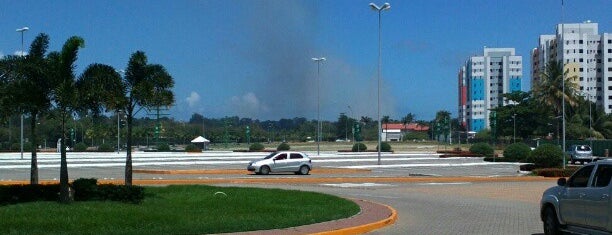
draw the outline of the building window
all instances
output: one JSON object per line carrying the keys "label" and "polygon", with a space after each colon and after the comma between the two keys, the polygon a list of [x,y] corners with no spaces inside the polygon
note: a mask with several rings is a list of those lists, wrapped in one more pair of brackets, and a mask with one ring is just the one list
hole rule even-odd
{"label": "building window", "polygon": [[612,72],[612,67],[609,67],[608,70],[610,72]]}
{"label": "building window", "polygon": [[583,62],[583,58],[581,58],[580,57],[579,62]]}
{"label": "building window", "polygon": [[601,59],[597,59],[597,63],[601,63]]}
{"label": "building window", "polygon": [[581,85],[579,89],[581,90],[584,90],[584,87],[582,86]]}
{"label": "building window", "polygon": [[612,40],[608,40],[608,44],[612,44]]}
{"label": "building window", "polygon": [[583,40],[579,40],[579,44],[583,44]]}
{"label": "building window", "polygon": [[608,77],[608,81],[612,81],[612,77]]}
{"label": "building window", "polygon": [[608,99],[611,100],[612,100],[612,96],[609,96]]}
{"label": "building window", "polygon": [[608,49],[608,53],[612,53],[612,49]]}
{"label": "building window", "polygon": [[582,72],[583,72],[583,68],[579,68],[579,71]]}
{"label": "building window", "polygon": [[[583,53],[583,49],[579,49],[579,53]],[[582,44],[582,43],[581,42],[581,44]]]}
{"label": "building window", "polygon": [[597,77],[597,82],[601,82],[602,81],[601,77]]}
{"label": "building window", "polygon": [[583,81],[584,79],[585,78],[581,77],[580,76],[579,81]]}

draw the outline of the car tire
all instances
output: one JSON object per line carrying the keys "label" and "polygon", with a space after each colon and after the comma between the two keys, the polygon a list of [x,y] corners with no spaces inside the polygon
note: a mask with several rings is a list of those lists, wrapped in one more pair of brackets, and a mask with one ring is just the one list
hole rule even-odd
{"label": "car tire", "polygon": [[570,158],[572,159],[570,160],[571,164],[575,164],[576,163],[575,159],[571,156]]}
{"label": "car tire", "polygon": [[270,168],[267,166],[262,166],[260,169],[260,174],[264,175],[268,175],[270,172]]}
{"label": "car tire", "polygon": [[562,234],[561,232],[559,223],[555,212],[553,208],[551,207],[547,207],[545,211],[543,224],[544,234],[547,235],[558,235]]}
{"label": "car tire", "polygon": [[308,166],[302,166],[299,168],[299,172],[298,170],[297,174],[302,175],[308,175],[308,174],[310,170]]}

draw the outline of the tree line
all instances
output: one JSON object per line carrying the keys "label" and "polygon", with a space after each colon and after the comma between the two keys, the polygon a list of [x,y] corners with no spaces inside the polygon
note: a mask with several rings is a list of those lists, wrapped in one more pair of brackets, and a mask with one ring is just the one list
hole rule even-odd
{"label": "tree line", "polygon": [[[60,143],[60,202],[70,202],[66,156],[67,139],[70,122],[78,117],[88,116],[97,117],[109,112],[124,114],[126,130],[126,151],[125,184],[129,186],[132,182],[131,138],[134,118],[141,110],[171,105],[174,101],[174,95],[171,90],[175,81],[162,65],[149,64],[144,52],[136,51],[130,57],[126,68],[123,73],[109,65],[95,63],[87,66],[81,74],[74,73],[79,49],[84,47],[86,40],[77,36],[69,37],[60,51],[48,52],[49,36],[41,32],[32,42],[27,55],[6,56],[0,59],[0,90],[3,95],[0,99],[0,118],[5,120],[17,115],[26,115],[29,123],[29,139],[35,146],[40,143],[37,128],[40,120],[53,120],[56,125],[55,131]],[[31,184],[38,184],[37,148],[31,148],[31,171],[30,180]]]}

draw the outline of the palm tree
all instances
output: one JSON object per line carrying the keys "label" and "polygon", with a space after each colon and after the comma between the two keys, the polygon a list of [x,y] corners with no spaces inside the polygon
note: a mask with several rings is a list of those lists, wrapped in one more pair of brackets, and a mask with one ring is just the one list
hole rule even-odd
{"label": "palm tree", "polygon": [[[574,107],[578,104],[578,100],[576,96],[576,84],[570,81],[576,78],[575,76],[567,77],[568,71],[563,72],[563,66],[561,62],[550,61],[541,75],[541,79],[539,83],[534,84],[533,93],[536,99],[552,108],[557,115],[561,115],[562,109],[562,103],[563,97],[565,97],[565,101],[570,107]],[[563,84],[565,87],[565,94],[563,91]]]}
{"label": "palm tree", "polygon": [[60,116],[61,122],[60,153],[61,151],[60,164],[60,202],[67,203],[71,201],[69,193],[68,174],[66,156],[66,121],[78,107],[78,97],[74,72],[78,49],[84,46],[84,40],[78,36],[73,36],[66,41],[60,52],[53,52],[48,55],[48,59],[50,64],[51,83],[53,88],[52,95],[52,100]]}
{"label": "palm tree", "polygon": [[49,109],[51,105],[51,94],[52,88],[48,78],[47,68],[46,53],[49,42],[49,38],[46,34],[40,33],[34,40],[31,45],[30,50],[27,56],[21,56],[9,57],[3,60],[4,63],[12,63],[12,69],[5,70],[5,72],[11,73],[12,77],[8,83],[6,83],[4,95],[6,102],[2,105],[12,113],[22,113],[30,116],[30,138],[33,145],[31,152],[31,165],[30,184],[38,184],[38,172],[36,147],[38,143],[38,138],[36,132],[36,126],[39,115],[46,113]]}
{"label": "palm tree", "polygon": [[129,186],[132,185],[132,158],[131,154],[132,138],[132,125],[134,116],[144,108],[152,108],[156,107],[169,106],[174,103],[174,95],[171,90],[174,85],[174,80],[162,65],[154,64],[148,64],[146,54],[140,50],[131,55],[125,74],[122,80],[124,90],[121,99],[123,102],[121,106],[125,111],[127,118],[127,148],[125,174],[125,184]]}

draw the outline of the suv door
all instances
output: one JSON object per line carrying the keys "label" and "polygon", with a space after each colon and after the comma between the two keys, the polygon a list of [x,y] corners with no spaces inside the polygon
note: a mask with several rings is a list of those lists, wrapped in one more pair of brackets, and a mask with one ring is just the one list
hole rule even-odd
{"label": "suv door", "polygon": [[586,195],[584,198],[585,211],[589,214],[587,218],[588,225],[595,228],[605,230],[610,218],[609,212],[610,208],[610,182],[612,178],[612,165],[608,164],[599,164],[596,170],[589,188],[586,189]]}
{"label": "suv door", "polygon": [[589,180],[594,167],[594,165],[589,165],[582,168],[572,175],[569,179],[559,198],[559,206],[560,216],[567,224],[578,225],[585,225],[588,214],[585,210],[584,197],[586,196]]}

